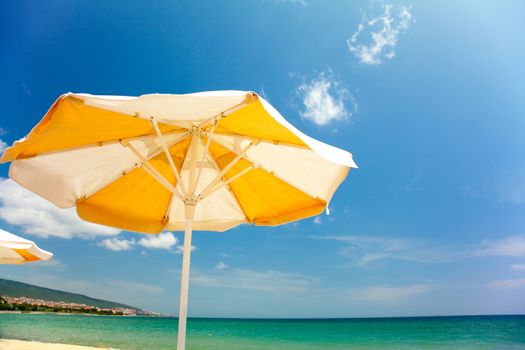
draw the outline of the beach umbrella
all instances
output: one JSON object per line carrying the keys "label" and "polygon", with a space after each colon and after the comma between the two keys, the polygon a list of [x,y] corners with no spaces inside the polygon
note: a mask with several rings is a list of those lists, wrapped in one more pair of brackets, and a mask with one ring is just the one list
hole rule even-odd
{"label": "beach umbrella", "polygon": [[27,262],[31,262],[43,260],[48,260],[52,258],[53,254],[38,247],[34,242],[10,233],[4,230],[0,229],[0,264],[22,264]]}
{"label": "beach umbrella", "polygon": [[3,153],[1,162],[11,162],[9,176],[18,183],[62,208],[75,207],[79,216],[86,221],[144,233],[158,233],[164,230],[184,230],[184,243],[179,315],[178,350],[184,349],[192,230],[223,231],[243,223],[267,226],[283,224],[322,213],[337,188],[355,164],[350,153],[328,145],[307,136],[288,123],[273,106],[253,92],[239,91],[216,91],[184,95],[152,94],[138,97],[104,96],[70,93],[60,96],[43,118],[24,139],[16,142]]}

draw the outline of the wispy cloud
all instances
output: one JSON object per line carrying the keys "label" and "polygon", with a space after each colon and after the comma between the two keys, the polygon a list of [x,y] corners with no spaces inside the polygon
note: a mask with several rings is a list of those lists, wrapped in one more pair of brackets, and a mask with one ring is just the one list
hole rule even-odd
{"label": "wispy cloud", "polygon": [[[349,260],[347,267],[372,267],[391,260],[425,263],[444,263],[466,258],[479,257],[518,257],[525,256],[525,236],[510,236],[497,241],[484,240],[480,244],[455,246],[438,246],[429,240],[367,235],[343,235],[339,236],[313,236],[312,239],[337,241],[342,243],[337,251],[339,255]],[[509,266],[513,271],[525,270],[525,264],[516,264]]]}
{"label": "wispy cloud", "polygon": [[222,262],[218,262],[215,266],[214,269],[217,270],[223,270],[228,268],[228,265],[221,261]]}
{"label": "wispy cloud", "polygon": [[513,237],[508,237],[496,242],[492,242],[488,240],[484,240],[479,247],[473,251],[473,256],[525,256],[525,236],[511,236]]}
{"label": "wispy cloud", "polygon": [[[0,140],[0,156],[3,153],[8,146],[8,144],[1,139]],[[3,128],[0,127],[0,136],[7,134],[7,131]]]}
{"label": "wispy cloud", "polygon": [[90,239],[101,236],[110,236],[118,234],[120,230],[90,223],[81,220],[77,215],[74,208],[64,209],[57,208],[52,204],[17,184],[13,180],[0,178],[0,218],[9,224],[21,227],[24,232],[30,234],[43,237],[57,237],[68,238],[77,237]]}
{"label": "wispy cloud", "polygon": [[297,293],[306,291],[318,283],[318,279],[302,274],[268,270],[263,271],[235,268],[233,269],[224,269],[208,273],[197,271],[192,275],[190,283],[201,286],[218,288],[243,289],[277,293]]}
{"label": "wispy cloud", "polygon": [[8,146],[7,143],[0,139],[0,154],[2,154]]}
{"label": "wispy cloud", "polygon": [[353,289],[349,290],[348,297],[354,300],[358,300],[380,302],[388,302],[408,298],[440,288],[440,286],[435,284],[413,284],[415,285],[401,286],[372,286],[359,289]]}
{"label": "wispy cloud", "polygon": [[518,271],[525,271],[525,264],[513,264],[510,266],[511,270]]}
{"label": "wispy cloud", "polygon": [[[175,253],[180,254],[182,254],[184,250],[184,246],[183,245],[179,245],[175,247]],[[197,246],[191,245],[190,252],[193,252],[197,250],[198,249]]]}
{"label": "wispy cloud", "polygon": [[[327,125],[335,121],[339,121],[347,119],[352,116],[352,109],[355,113],[357,106],[355,99],[343,85],[334,76],[330,69],[326,72],[322,72],[316,77],[308,81],[302,76],[302,82],[296,89],[296,93],[301,100],[302,107],[300,111],[301,117],[314,123],[321,126]],[[351,104],[351,110],[346,106]]]}
{"label": "wispy cloud", "polygon": [[32,94],[30,90],[28,88],[25,83],[22,83],[22,85],[23,89],[26,94],[26,95],[31,96],[32,96]]}
{"label": "wispy cloud", "polygon": [[525,203],[525,181],[522,179],[520,183],[515,183],[514,187],[509,186],[503,189],[499,189],[494,192],[493,196],[498,203],[507,203],[516,205]]}
{"label": "wispy cloud", "polygon": [[40,266],[44,267],[53,268],[61,271],[64,270],[64,266],[61,262],[61,261],[55,258],[52,258],[54,259],[43,261],[39,261],[34,264],[30,265],[38,267]]}
{"label": "wispy cloud", "polygon": [[280,3],[287,3],[299,5],[304,6],[308,5],[306,4],[308,3],[304,0],[275,0],[275,2]]}
{"label": "wispy cloud", "polygon": [[269,96],[266,91],[264,87],[264,86],[260,89],[259,94],[259,95],[265,99],[265,100],[270,101]]}
{"label": "wispy cloud", "polygon": [[382,5],[382,14],[378,16],[370,18],[365,14],[364,19],[358,26],[356,30],[347,42],[349,50],[364,64],[380,64],[386,59],[392,59],[395,55],[395,51],[400,34],[405,33],[413,22],[411,11],[411,6],[395,6],[391,4]]}
{"label": "wispy cloud", "polygon": [[515,164],[497,168],[491,171],[490,174],[480,175],[476,183],[471,181],[466,185],[462,187],[463,192],[466,196],[477,199],[488,200],[496,204],[513,205],[520,205],[525,203],[525,167]]}
{"label": "wispy cloud", "polygon": [[493,281],[488,284],[488,287],[492,288],[505,289],[512,289],[525,288],[525,278],[519,278],[517,279],[513,279],[499,280]]}
{"label": "wispy cloud", "polygon": [[316,216],[313,221],[315,224],[322,224],[322,218],[320,216]]}
{"label": "wispy cloud", "polygon": [[103,278],[92,280],[86,280],[70,278],[65,278],[60,276],[40,273],[26,276],[22,278],[15,278],[15,280],[48,288],[64,290],[65,291],[87,295],[91,297],[104,299],[124,303],[135,306],[140,306],[144,300],[144,296],[150,294],[158,296],[165,292],[164,288],[153,284],[136,281],[107,278]]}
{"label": "wispy cloud", "polygon": [[348,235],[344,236],[313,236],[314,239],[339,241],[343,245],[338,249],[338,254],[350,260],[352,265],[364,267],[369,266],[381,261],[396,260],[413,262],[434,263],[439,263],[451,261],[456,253],[444,248],[434,247],[429,243],[421,240],[390,237],[355,235]]}
{"label": "wispy cloud", "polygon": [[122,280],[114,279],[104,279],[104,282],[108,285],[119,288],[126,289],[131,289],[138,292],[144,292],[150,294],[154,294],[158,295],[164,293],[164,288],[154,285],[146,283],[131,281]]}

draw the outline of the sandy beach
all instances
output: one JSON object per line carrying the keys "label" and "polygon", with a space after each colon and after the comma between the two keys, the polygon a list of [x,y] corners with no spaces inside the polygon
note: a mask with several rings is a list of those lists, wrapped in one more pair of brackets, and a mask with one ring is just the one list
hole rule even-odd
{"label": "sandy beach", "polygon": [[98,348],[86,346],[71,345],[65,344],[49,343],[45,343],[28,341],[24,341],[8,339],[0,339],[0,350],[57,350],[99,350],[104,348]]}

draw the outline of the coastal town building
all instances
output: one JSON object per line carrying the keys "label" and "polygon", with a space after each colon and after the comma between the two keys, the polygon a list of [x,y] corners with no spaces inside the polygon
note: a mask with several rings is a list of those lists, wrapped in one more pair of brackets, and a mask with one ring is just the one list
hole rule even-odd
{"label": "coastal town building", "polygon": [[93,312],[117,315],[133,316],[140,315],[150,315],[154,317],[155,313],[147,311],[129,308],[103,308],[85,304],[60,301],[52,301],[26,297],[20,297],[0,296],[0,297],[5,303],[13,305],[29,305],[37,307],[43,307],[53,309],[59,309],[70,310],[74,312],[80,312],[84,311],[89,312]]}

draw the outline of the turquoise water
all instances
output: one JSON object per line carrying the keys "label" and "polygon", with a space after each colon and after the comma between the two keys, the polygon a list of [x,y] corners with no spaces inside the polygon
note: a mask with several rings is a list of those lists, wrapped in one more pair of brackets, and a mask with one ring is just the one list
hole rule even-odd
{"label": "turquoise water", "polygon": [[[187,349],[244,349],[248,350],[275,349],[423,349],[525,349],[525,316],[466,316],[458,317],[385,318],[365,319],[261,320],[254,319],[189,319]],[[177,318],[122,317],[40,314],[0,314],[0,337],[5,338],[108,347],[120,349],[176,349]]]}

